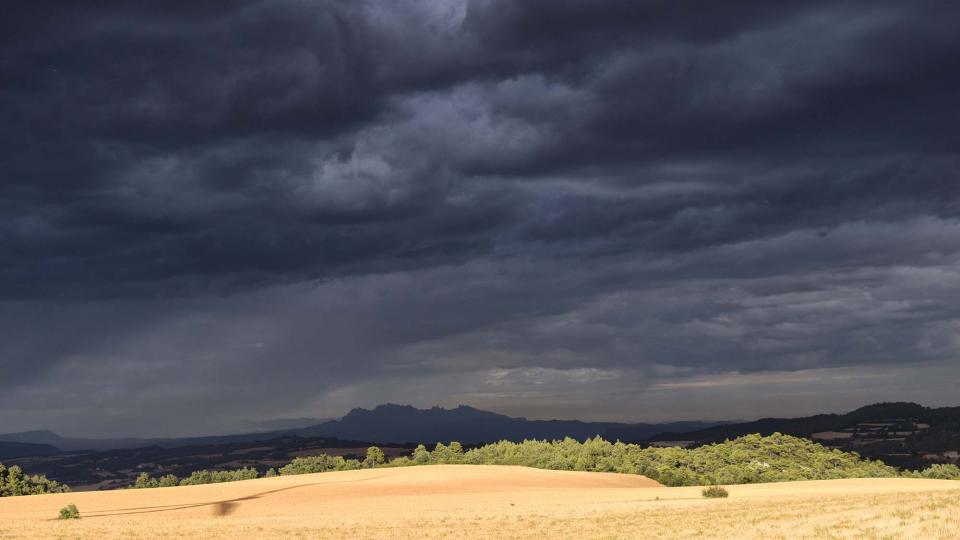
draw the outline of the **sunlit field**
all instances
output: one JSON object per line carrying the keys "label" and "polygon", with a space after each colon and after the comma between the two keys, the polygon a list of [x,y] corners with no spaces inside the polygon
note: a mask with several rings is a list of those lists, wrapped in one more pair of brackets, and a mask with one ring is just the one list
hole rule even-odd
{"label": "sunlit field", "polygon": [[[728,499],[704,499],[698,487],[667,488],[641,476],[600,473],[553,471],[504,466],[440,465],[322,473],[196,486],[0,498],[0,538],[121,538],[184,537],[211,538],[467,538],[490,537],[515,538],[575,537],[600,538],[955,538],[960,526],[960,482],[899,478],[814,481],[728,486]],[[79,508],[82,520],[55,520],[59,509],[72,502]]]}

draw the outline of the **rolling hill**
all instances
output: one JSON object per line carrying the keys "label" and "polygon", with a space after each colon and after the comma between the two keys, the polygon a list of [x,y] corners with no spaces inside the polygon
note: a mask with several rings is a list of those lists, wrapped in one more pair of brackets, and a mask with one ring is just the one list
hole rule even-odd
{"label": "rolling hill", "polygon": [[41,444],[17,442],[6,442],[0,441],[0,460],[30,456],[48,456],[63,453],[60,449],[48,444]]}
{"label": "rolling hill", "polygon": [[764,418],[751,422],[731,423],[683,432],[663,433],[656,436],[652,440],[689,440],[701,443],[717,442],[750,434],[770,435],[775,432],[802,437],[808,437],[815,433],[851,429],[865,422],[881,422],[913,419],[938,425],[960,419],[960,407],[932,408],[909,402],[894,402],[868,405],[844,414],[824,414],[794,418]]}
{"label": "rolling hill", "polygon": [[[284,476],[220,484],[148,489],[0,498],[0,517],[4,538],[118,538],[161,537],[194,538],[527,538],[808,538],[829,533],[830,538],[954,538],[960,521],[957,509],[958,481],[895,478],[831,480],[730,486],[730,499],[708,500],[701,497],[701,487],[663,487],[642,476],[530,469],[523,467],[468,465],[436,465]],[[76,504],[82,519],[61,521],[53,519],[66,504]]]}

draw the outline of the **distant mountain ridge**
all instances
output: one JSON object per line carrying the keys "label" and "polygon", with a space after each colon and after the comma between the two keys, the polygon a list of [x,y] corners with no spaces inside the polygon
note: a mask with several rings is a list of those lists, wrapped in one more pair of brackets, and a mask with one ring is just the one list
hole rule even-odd
{"label": "distant mountain ridge", "polygon": [[463,405],[452,409],[437,407],[422,410],[408,405],[382,404],[371,410],[356,407],[341,419],[289,432],[300,436],[345,438],[375,442],[403,443],[407,442],[428,443],[456,441],[472,444],[504,440],[576,438],[581,440],[590,437],[621,438],[625,435],[637,440],[651,437],[660,433],[681,431],[716,426],[724,422],[676,422],[659,424],[604,422],[585,422],[577,420],[529,420],[523,417],[512,417]]}
{"label": "distant mountain ridge", "polygon": [[437,407],[418,409],[409,405],[384,404],[371,409],[355,408],[339,420],[331,420],[307,427],[232,435],[174,438],[126,438],[104,439],[62,437],[50,431],[42,430],[4,434],[0,435],[0,442],[24,443],[48,445],[65,451],[102,450],[156,446],[168,448],[186,446],[267,440],[284,436],[317,437],[368,441],[378,443],[432,443],[456,440],[466,444],[490,442],[504,439],[518,441],[524,439],[559,439],[567,436],[582,439],[599,435],[609,439],[640,440],[662,433],[696,430],[721,425],[725,422],[701,422],[691,421],[657,424],[605,422],[585,422],[577,420],[531,420],[521,417],[512,417],[463,405],[452,409]]}
{"label": "distant mountain ridge", "polygon": [[31,456],[47,456],[62,453],[61,450],[48,444],[39,444],[20,442],[16,442],[0,441],[0,460]]}
{"label": "distant mountain ridge", "polygon": [[0,443],[21,443],[50,446],[60,450],[101,450],[117,448],[130,448],[140,446],[149,446],[148,439],[124,438],[111,438],[107,439],[63,437],[49,430],[34,430],[28,431],[4,434],[0,434]]}
{"label": "distant mountain ridge", "polygon": [[790,418],[764,418],[749,422],[731,423],[685,432],[658,435],[655,439],[660,440],[674,439],[695,441],[702,443],[719,442],[749,434],[769,435],[775,432],[802,437],[808,437],[815,433],[841,430],[850,428],[862,422],[881,421],[897,418],[917,418],[938,425],[951,421],[955,423],[960,419],[960,407],[931,408],[910,402],[889,402],[864,406],[844,414],[822,414],[804,417]]}
{"label": "distant mountain ridge", "polygon": [[957,463],[957,452],[960,448],[960,407],[927,407],[911,402],[893,402],[868,405],[843,414],[824,414],[795,418],[765,418],[749,422],[734,423],[681,433],[659,434],[651,442],[665,444],[678,444],[670,441],[682,441],[684,446],[718,443],[754,433],[765,436],[777,433],[807,438],[833,449],[856,452],[864,458],[880,460],[890,465],[906,469],[923,469],[933,463]]}
{"label": "distant mountain ridge", "polygon": [[[775,432],[809,438],[821,432],[857,431],[855,426],[864,422],[878,422],[895,418],[913,418],[930,426],[897,447],[885,443],[857,448],[862,454],[870,453],[888,460],[904,458],[888,455],[909,452],[913,459],[925,452],[938,452],[960,448],[960,407],[929,408],[913,403],[898,402],[869,405],[844,414],[824,414],[795,418],[766,418],[748,422],[675,422],[658,424],[644,423],[588,422],[576,420],[532,420],[521,417],[512,417],[463,405],[450,409],[438,407],[419,409],[409,405],[384,404],[371,409],[355,408],[342,418],[297,428],[228,435],[174,438],[124,438],[104,439],[63,437],[50,431],[40,430],[0,435],[0,458],[6,459],[31,456],[47,456],[55,454],[153,447],[166,448],[243,443],[291,437],[362,441],[384,445],[447,442],[455,440],[465,444],[478,444],[503,440],[575,438],[581,440],[595,436],[627,442],[692,441],[696,444],[717,442],[753,433],[768,435]],[[851,442],[862,442],[863,435]]]}

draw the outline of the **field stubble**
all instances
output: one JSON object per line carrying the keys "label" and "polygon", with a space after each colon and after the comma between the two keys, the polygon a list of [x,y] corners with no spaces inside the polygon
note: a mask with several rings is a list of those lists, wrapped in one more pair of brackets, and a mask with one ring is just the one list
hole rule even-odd
{"label": "field stubble", "polygon": [[[485,537],[508,538],[914,538],[953,539],[960,528],[960,486],[957,482],[915,479],[865,479],[728,486],[730,499],[703,499],[698,487],[666,488],[640,476],[541,470],[500,466],[439,465],[431,466],[338,472],[262,479],[222,484],[123,491],[76,493],[0,499],[0,538],[472,538]],[[77,504],[82,520],[56,521],[57,510],[69,503]]]}

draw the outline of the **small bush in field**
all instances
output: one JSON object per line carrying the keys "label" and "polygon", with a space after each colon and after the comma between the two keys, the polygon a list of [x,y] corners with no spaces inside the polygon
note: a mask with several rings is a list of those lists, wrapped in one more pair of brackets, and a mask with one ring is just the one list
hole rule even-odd
{"label": "small bush in field", "polygon": [[60,509],[58,519],[62,520],[73,519],[80,519],[80,514],[75,504],[70,504]]}
{"label": "small bush in field", "polygon": [[702,493],[703,497],[708,498],[725,498],[729,496],[728,492],[725,488],[718,485],[714,485],[703,489]]}

